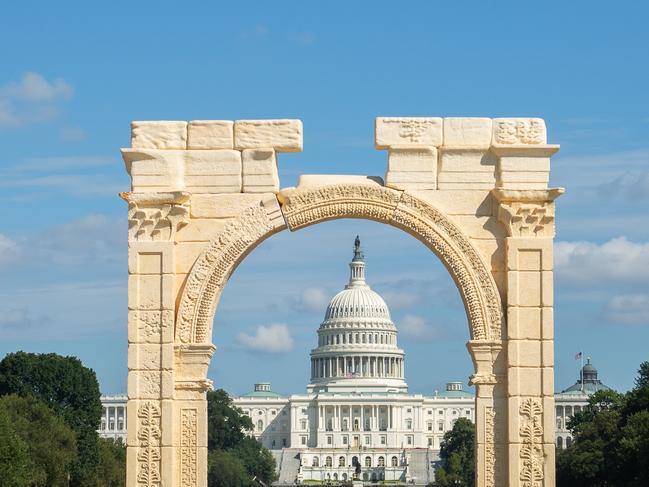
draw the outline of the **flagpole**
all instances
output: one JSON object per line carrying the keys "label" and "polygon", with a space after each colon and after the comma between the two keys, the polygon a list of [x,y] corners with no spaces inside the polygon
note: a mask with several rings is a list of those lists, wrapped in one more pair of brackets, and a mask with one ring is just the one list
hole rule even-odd
{"label": "flagpole", "polygon": [[584,389],[584,384],[583,371],[584,363],[583,354],[583,350],[581,353],[581,367],[580,371],[581,383],[581,391],[583,395]]}

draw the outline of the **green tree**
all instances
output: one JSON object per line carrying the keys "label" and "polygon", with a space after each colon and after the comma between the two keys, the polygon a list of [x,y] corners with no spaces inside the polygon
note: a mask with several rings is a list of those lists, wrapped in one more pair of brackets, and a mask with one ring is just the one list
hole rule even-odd
{"label": "green tree", "polygon": [[97,470],[97,487],[124,487],[126,483],[126,449],[121,439],[116,440],[104,438],[100,438],[99,442],[100,452],[100,463]]}
{"label": "green tree", "polygon": [[77,458],[77,447],[74,433],[68,425],[61,418],[54,414],[48,406],[33,397],[20,397],[16,395],[0,396],[0,410],[5,414],[17,436],[22,440],[27,447],[27,452],[29,459],[29,485],[35,487],[67,487],[70,472]]}
{"label": "green tree", "polygon": [[[251,481],[254,476],[268,483],[275,481],[275,461],[270,451],[263,447],[253,438],[248,433],[254,429],[251,419],[243,414],[242,410],[233,405],[232,400],[224,390],[217,390],[208,393],[208,448],[210,452],[210,463],[208,479],[211,485],[240,485],[244,486],[249,484],[228,483],[224,482],[238,482],[236,473],[241,471],[240,466],[246,473],[247,479]],[[217,471],[222,467],[226,468],[228,481]],[[223,466],[234,458],[236,462],[226,467]]]}
{"label": "green tree", "polygon": [[470,487],[474,486],[475,478],[475,428],[472,422],[465,418],[459,418],[455,423],[451,431],[445,433],[440,449],[440,464],[435,470],[435,481],[432,485],[436,487],[440,487],[461,486]]}
{"label": "green tree", "polygon": [[28,453],[28,447],[24,440],[19,436],[13,427],[6,409],[0,405],[0,487],[28,487],[30,479],[30,459]]}
{"label": "green tree", "polygon": [[242,442],[249,432],[253,430],[253,425],[252,421],[248,416],[244,415],[242,410],[233,405],[232,401],[228,394],[223,389],[218,389],[207,394],[208,406],[208,449],[225,449],[232,448]]}
{"label": "green tree", "polygon": [[38,354],[18,352],[6,355],[0,363],[0,395],[17,394],[24,397],[32,396],[42,401],[64,420],[76,434],[78,451],[77,460],[72,470],[70,487],[94,487],[96,483],[96,469],[100,461],[99,441],[97,431],[99,427],[102,410],[98,383],[94,371],[83,366],[79,359],[72,357],[65,357],[55,354]]}
{"label": "green tree", "polygon": [[649,362],[644,362],[640,367],[639,374],[633,389],[624,395],[609,391],[599,391],[590,397],[588,406],[581,412],[576,414],[567,425],[573,436],[573,444],[557,454],[557,486],[562,487],[640,487],[649,485],[649,471],[644,464],[649,456]]}
{"label": "green tree", "polygon": [[258,487],[255,483],[242,462],[236,455],[229,451],[220,449],[209,451],[208,464],[208,487]]}

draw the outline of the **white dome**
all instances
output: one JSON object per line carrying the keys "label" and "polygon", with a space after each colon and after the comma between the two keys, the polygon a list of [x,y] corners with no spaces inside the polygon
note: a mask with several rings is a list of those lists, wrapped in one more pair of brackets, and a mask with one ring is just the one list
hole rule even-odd
{"label": "white dome", "polygon": [[353,286],[345,289],[336,294],[330,302],[326,310],[325,317],[325,321],[332,320],[337,320],[343,318],[366,319],[382,319],[390,321],[390,313],[387,305],[380,295],[369,288],[369,286]]}

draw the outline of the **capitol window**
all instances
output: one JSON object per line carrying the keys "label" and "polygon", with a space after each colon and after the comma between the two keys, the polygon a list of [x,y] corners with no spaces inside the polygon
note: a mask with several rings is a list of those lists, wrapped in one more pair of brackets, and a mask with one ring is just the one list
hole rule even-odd
{"label": "capitol window", "polygon": [[260,419],[257,423],[257,428],[258,430],[262,430],[263,428],[263,421],[261,420]]}
{"label": "capitol window", "polygon": [[430,420],[427,424],[427,429],[428,431],[432,431],[433,429],[433,424]]}
{"label": "capitol window", "polygon": [[327,456],[326,459],[325,466],[328,467],[332,467],[332,458],[331,456]]}
{"label": "capitol window", "polygon": [[329,435],[327,437],[327,443],[328,445],[332,445],[333,443],[333,436]]}
{"label": "capitol window", "polygon": [[301,443],[302,445],[306,445],[307,443],[307,437],[305,436],[301,436]]}
{"label": "capitol window", "polygon": [[386,441],[387,439],[385,435],[381,435],[380,437],[380,441],[381,445],[386,445]]}
{"label": "capitol window", "polygon": [[346,462],[345,461],[345,457],[340,455],[338,465],[340,467],[345,467]]}
{"label": "capitol window", "polygon": [[316,455],[316,457],[313,457],[312,464],[313,467],[318,467],[319,465],[319,459]]}
{"label": "capitol window", "polygon": [[372,461],[370,456],[366,456],[365,459],[365,467],[371,467]]}
{"label": "capitol window", "polygon": [[411,435],[407,435],[407,443],[408,445],[412,445],[413,443],[413,437]]}
{"label": "capitol window", "polygon": [[302,421],[301,419],[300,425],[303,430],[307,428],[307,422],[304,418]]}
{"label": "capitol window", "polygon": [[412,421],[411,419],[407,419],[406,422],[406,429],[412,429]]}
{"label": "capitol window", "polygon": [[392,456],[391,459],[391,466],[393,467],[397,467],[398,465],[398,460],[397,456]]}
{"label": "capitol window", "polygon": [[346,436],[342,436],[342,443],[343,445],[347,445],[348,443],[348,437]]}
{"label": "capitol window", "polygon": [[371,436],[367,435],[366,437],[365,435],[365,445],[368,446],[371,444]]}
{"label": "capitol window", "polygon": [[444,431],[444,423],[443,421],[439,421],[438,424],[438,431]]}
{"label": "capitol window", "polygon": [[380,467],[384,467],[385,465],[385,458],[383,456],[379,456],[378,461],[378,466]]}

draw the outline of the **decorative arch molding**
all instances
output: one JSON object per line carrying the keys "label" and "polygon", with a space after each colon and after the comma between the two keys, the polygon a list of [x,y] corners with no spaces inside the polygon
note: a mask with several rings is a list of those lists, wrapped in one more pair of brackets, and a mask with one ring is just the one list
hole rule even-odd
{"label": "decorative arch molding", "polygon": [[459,290],[467,313],[472,341],[499,341],[503,339],[503,314],[500,296],[495,282],[484,261],[465,234],[444,214],[428,203],[409,193],[371,184],[336,184],[322,187],[301,189],[291,188],[282,191],[278,197],[281,208],[281,216],[277,210],[278,204],[274,199],[248,208],[213,239],[194,264],[182,293],[176,321],[175,340],[177,344],[208,344],[211,340],[211,329],[216,307],[222,291],[232,273],[247,254],[268,237],[288,227],[292,231],[329,220],[344,218],[368,219],[391,225],[407,232],[422,242],[437,255],[449,271]]}

